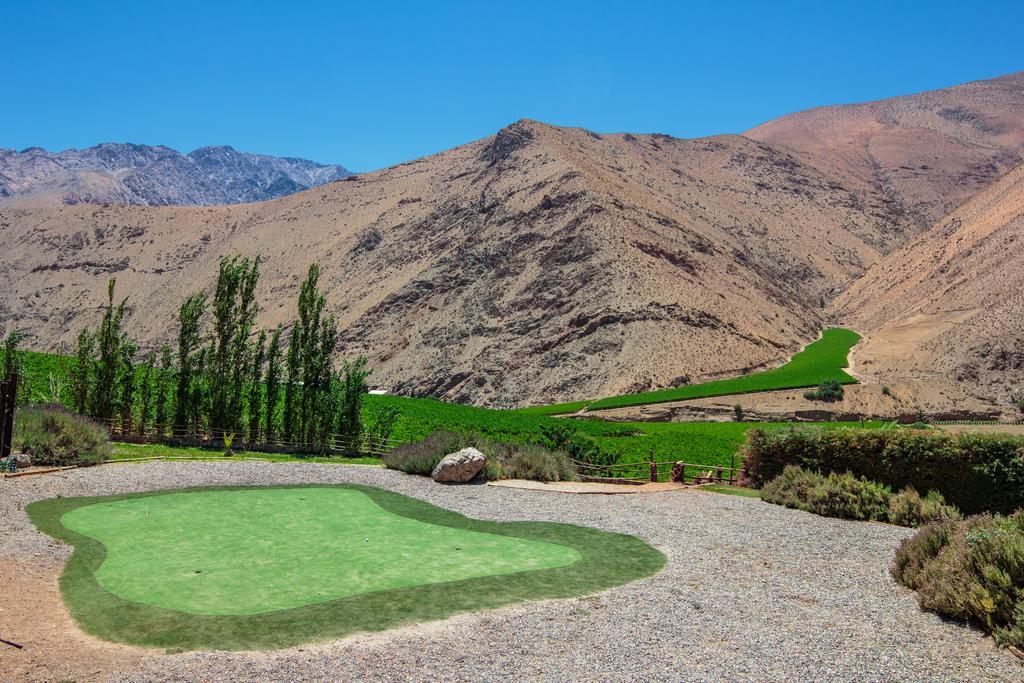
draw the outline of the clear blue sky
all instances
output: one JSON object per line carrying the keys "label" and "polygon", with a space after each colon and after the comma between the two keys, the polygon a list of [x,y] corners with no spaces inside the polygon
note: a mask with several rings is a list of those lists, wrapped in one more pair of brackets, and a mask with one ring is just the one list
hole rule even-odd
{"label": "clear blue sky", "polygon": [[57,150],[111,141],[165,144],[186,152],[203,145],[229,144],[239,149],[339,163],[362,172],[436,152],[489,134],[522,117],[605,132],[659,132],[684,137],[742,131],[767,119],[815,105],[867,100],[950,85],[1024,69],[1024,2],[754,2],[495,2],[248,2],[0,0],[0,147],[19,149],[35,145]]}

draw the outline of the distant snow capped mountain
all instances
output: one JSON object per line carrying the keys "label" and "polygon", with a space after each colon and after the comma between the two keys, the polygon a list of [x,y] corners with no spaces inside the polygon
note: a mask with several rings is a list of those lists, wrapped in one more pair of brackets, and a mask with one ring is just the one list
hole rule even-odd
{"label": "distant snow capped mountain", "polygon": [[0,204],[19,206],[49,206],[88,203],[143,205],[219,205],[262,201],[277,198],[349,176],[351,172],[339,165],[325,165],[303,159],[283,158],[238,151],[229,146],[203,147],[184,155],[169,147],[114,143],[104,143],[90,148],[53,153],[38,147],[17,151],[0,148]]}

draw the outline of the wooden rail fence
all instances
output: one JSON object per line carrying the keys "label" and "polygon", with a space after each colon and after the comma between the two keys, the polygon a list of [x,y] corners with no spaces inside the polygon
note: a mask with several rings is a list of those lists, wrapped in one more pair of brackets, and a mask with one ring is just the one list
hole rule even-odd
{"label": "wooden rail fence", "polygon": [[652,458],[646,462],[621,463],[610,465],[597,465],[576,460],[572,461],[584,481],[593,481],[609,483],[628,483],[639,484],[667,480],[682,483],[723,483],[733,485],[740,483],[745,470],[735,466],[735,457],[732,466],[687,463],[680,461],[656,461]]}
{"label": "wooden rail fence", "polygon": [[125,429],[121,419],[95,419],[108,428],[112,438],[128,443],[149,444],[160,444],[179,447],[195,447],[209,449],[225,449],[225,437],[232,437],[232,450],[242,450],[269,453],[339,456],[373,456],[378,457],[407,442],[395,439],[381,439],[366,435],[353,437],[330,433],[325,444],[314,443],[292,439],[288,440],[277,438],[271,440],[247,441],[244,434],[228,430],[214,429],[191,430],[183,427],[170,427],[162,432],[152,427]]}

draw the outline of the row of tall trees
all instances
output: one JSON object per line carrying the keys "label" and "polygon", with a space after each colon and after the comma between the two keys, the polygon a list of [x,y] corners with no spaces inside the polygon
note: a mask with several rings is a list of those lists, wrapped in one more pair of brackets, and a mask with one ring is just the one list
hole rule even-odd
{"label": "row of tall trees", "polygon": [[221,259],[213,293],[198,292],[187,297],[179,308],[177,353],[166,345],[137,364],[138,347],[123,330],[127,299],[115,300],[116,279],[109,282],[107,307],[98,327],[81,331],[70,379],[76,410],[121,428],[126,432],[191,435],[207,432],[217,435],[233,434],[250,443],[279,442],[325,447],[340,442],[344,446],[386,439],[397,415],[387,410],[365,431],[362,418],[362,402],[370,372],[365,358],[342,362],[337,370],[333,359],[339,333],[335,317],[326,313],[326,297],[320,289],[320,265],[311,265],[301,286],[295,320],[288,331],[282,324],[271,330],[255,330],[259,306],[256,297],[260,259],[237,256]]}

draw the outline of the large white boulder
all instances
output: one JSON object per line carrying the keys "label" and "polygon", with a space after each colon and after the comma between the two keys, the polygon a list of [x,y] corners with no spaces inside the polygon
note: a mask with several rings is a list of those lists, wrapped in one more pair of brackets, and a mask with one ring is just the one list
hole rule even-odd
{"label": "large white boulder", "polygon": [[445,456],[436,466],[432,472],[432,478],[438,482],[463,483],[472,480],[483,468],[486,462],[486,456],[473,447],[468,447]]}

